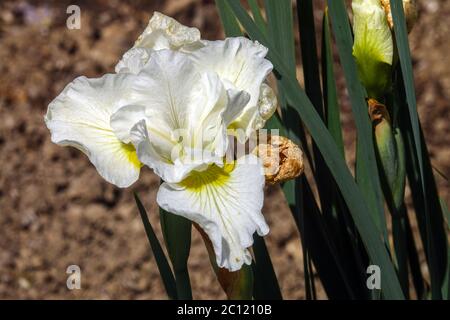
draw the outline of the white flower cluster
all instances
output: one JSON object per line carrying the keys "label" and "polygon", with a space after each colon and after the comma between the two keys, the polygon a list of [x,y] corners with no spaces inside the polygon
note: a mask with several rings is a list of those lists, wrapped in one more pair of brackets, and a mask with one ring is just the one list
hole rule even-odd
{"label": "white flower cluster", "polygon": [[240,269],[243,263],[251,264],[251,256],[248,248],[252,245],[254,232],[264,236],[269,230],[262,214],[264,177],[261,173],[261,162],[253,155],[247,154],[231,162],[224,161],[229,145],[227,130],[240,130],[247,139],[274,113],[276,106],[275,94],[265,81],[273,66],[266,58],[268,48],[242,37],[228,38],[223,41],[202,41],[199,30],[181,25],[175,20],[160,13],[155,13],[144,32],[116,66],[116,73],[93,79],[79,77],[71,83],[49,104],[45,122],[51,133],[52,141],[58,144],[73,146],[85,153],[103,178],[120,187],[127,187],[138,179],[141,166],[146,165],[164,180],[158,192],[157,202],[165,210],[188,218],[202,227],[212,241],[218,266],[234,271]]}

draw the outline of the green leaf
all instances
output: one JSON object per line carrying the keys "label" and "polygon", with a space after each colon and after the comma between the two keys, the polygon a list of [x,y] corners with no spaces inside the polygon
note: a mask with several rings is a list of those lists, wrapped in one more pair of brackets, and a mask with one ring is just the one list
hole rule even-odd
{"label": "green leaf", "polygon": [[[297,0],[297,13],[299,24],[300,43],[305,89],[306,94],[313,104],[316,110],[323,120],[325,117],[323,107],[319,66],[315,34],[315,30],[313,8],[312,0]],[[313,142],[314,166],[315,172],[314,176],[317,184],[321,206],[324,214],[328,214],[331,210],[332,187],[329,182],[331,178],[330,174],[316,145]]]}
{"label": "green leaf", "polygon": [[407,241],[408,259],[410,267],[413,282],[418,299],[422,299],[425,294],[425,282],[423,276],[419,259],[418,252],[408,215],[407,213],[405,217],[406,223],[406,235]]}
{"label": "green leaf", "polygon": [[[323,206],[324,217],[327,223],[328,228],[327,232],[335,248],[333,251],[338,255],[342,265],[343,271],[346,275],[348,285],[351,289],[351,298],[362,299],[368,299],[368,292],[365,282],[367,277],[365,265],[362,262],[361,254],[359,248],[360,239],[356,233],[354,224],[351,220],[348,210],[343,200],[342,195],[334,180],[327,183],[331,190],[331,194],[330,201]],[[325,118],[326,124],[329,131],[338,147],[341,155],[344,159],[345,154],[340,117],[340,109],[337,92],[334,70],[334,62],[328,8],[326,7],[323,15],[322,32],[322,78]]]}
{"label": "green leaf", "polygon": [[[314,197],[310,191],[307,180],[302,177],[284,184],[283,189],[301,236],[304,255],[304,267],[307,298],[314,298],[315,294],[311,258],[318,271],[328,296],[332,298],[347,297],[355,297],[350,291],[348,281],[342,280],[348,276],[344,274],[342,263],[336,254],[336,249],[332,246],[333,240],[329,239],[329,232],[325,232],[320,212],[317,207]],[[289,1],[283,1],[280,6],[270,11],[275,4],[266,2],[269,19],[268,27],[274,39],[280,39],[275,35],[279,33],[284,34],[288,33],[288,38],[292,38],[292,43],[277,41],[277,49],[284,54],[284,61],[291,61],[289,68],[295,78],[295,64],[294,49],[291,44],[293,43],[293,35],[290,31],[293,26],[283,21],[289,21],[293,18],[286,18],[293,13]],[[290,128],[289,133],[290,138],[306,141],[303,136],[301,120],[285,100],[284,88],[280,84],[279,89],[282,96],[280,100],[282,108],[285,112],[286,126]],[[272,121],[266,127],[285,129],[277,117],[272,117]],[[320,87],[320,82],[314,84],[315,88]],[[313,163],[309,155],[305,152],[310,162]],[[314,49],[312,55],[317,55]]]}
{"label": "green leaf", "polygon": [[[279,0],[275,1],[271,0],[264,0],[268,24],[268,37],[276,48],[281,52],[285,62],[289,69],[290,74],[295,77],[296,72],[295,49],[294,35],[293,31],[294,27],[293,23],[292,8],[291,0]],[[235,5],[236,1],[230,1],[230,6]]]}
{"label": "green leaf", "polygon": [[285,136],[287,135],[286,131],[278,114],[279,113],[275,113],[271,118],[270,117],[266,123],[265,128],[268,130],[276,129],[279,130],[279,135],[281,136]]}
{"label": "green leaf", "polygon": [[309,262],[310,256],[308,250],[308,239],[305,229],[305,225],[303,212],[306,212],[306,202],[303,198],[303,189],[304,187],[303,180],[297,179],[295,180],[290,180],[284,183],[282,187],[284,194],[300,234],[301,245],[303,254],[303,266],[305,289],[306,299],[311,300],[313,296],[313,290],[312,286],[315,284],[311,281],[311,272]]}
{"label": "green leaf", "polygon": [[343,256],[339,254],[332,237],[332,234],[323,219],[324,217],[316,203],[312,190],[305,176],[300,179],[303,181],[302,195],[304,206],[301,220],[297,218],[297,223],[302,223],[303,225],[299,227],[302,231],[309,253],[313,261],[327,295],[331,299],[353,299],[358,296],[360,289],[357,283],[352,282],[353,274],[349,273],[350,269],[347,261],[343,261]]}
{"label": "green leaf", "polygon": [[386,299],[404,299],[403,294],[393,266],[373,219],[367,214],[370,210],[365,198],[353,178],[338,148],[312,104],[301,89],[296,79],[285,65],[285,61],[271,41],[260,31],[237,0],[230,0],[229,4],[234,13],[251,37],[269,48],[269,58],[275,66],[277,72],[280,76],[280,83],[284,89],[288,101],[300,116],[311,134],[342,193],[372,261],[382,269],[382,289]]}
{"label": "green leaf", "polygon": [[423,171],[423,164],[421,155],[422,153],[420,139],[419,119],[418,118],[415,93],[411,58],[405,19],[403,8],[403,4],[401,0],[391,0],[390,2],[392,15],[394,23],[395,36],[403,78],[410,117],[416,152],[416,156],[418,160],[419,169],[423,184],[424,176]]}
{"label": "green leaf", "polygon": [[315,30],[313,9],[312,0],[297,0],[297,11],[299,23],[300,42],[305,88],[305,92],[322,118],[324,117],[320,79],[319,64],[317,54],[317,48],[315,34]]}
{"label": "green leaf", "polygon": [[170,266],[159,242],[156,236],[148,218],[147,213],[139,198],[135,192],[134,197],[135,201],[145,229],[146,234],[156,261],[157,265],[159,271],[167,294],[170,299],[177,299],[177,292],[175,280],[171,270]]}
{"label": "green leaf", "polygon": [[[334,63],[328,8],[326,7],[324,12],[322,24],[322,79],[325,119],[327,127],[334,140],[338,147],[342,157],[345,157],[344,145],[340,117],[340,110],[337,92],[334,70]],[[356,243],[348,230],[354,230],[354,226],[351,222],[347,224],[348,211],[343,203],[342,196],[334,181],[327,183],[331,193],[329,202],[322,204],[324,215],[330,230],[334,237],[334,242],[339,250],[339,254],[343,256],[346,262],[345,270],[354,270],[352,275],[360,274],[366,276],[364,268],[358,265],[357,258],[359,254],[356,249]],[[354,276],[351,279],[357,279],[360,277]],[[365,298],[360,295],[358,297]]]}
{"label": "green leaf", "polygon": [[[445,275],[442,287],[442,296],[444,300],[449,300],[450,298],[450,266],[448,266]],[[444,199],[440,198],[441,207],[446,217],[447,221],[447,231],[450,231],[450,211]],[[447,261],[449,261],[450,259],[450,245],[447,250]]]}
{"label": "green leaf", "polygon": [[160,219],[163,235],[175,275],[177,294],[178,298],[183,300],[192,299],[192,294],[187,263],[189,257],[191,242],[191,221],[185,218],[168,212],[160,208]]}
{"label": "green leaf", "polygon": [[[328,129],[338,147],[343,158],[345,155],[340,116],[340,111],[333,65],[334,64],[331,37],[329,21],[328,8],[326,7],[324,13],[322,23],[322,79],[324,106],[324,118]],[[341,223],[343,212],[339,202],[340,193],[333,180],[333,183],[327,183],[331,193],[328,203],[322,205],[326,220],[335,235],[337,241],[341,244],[346,240],[342,238],[346,236],[348,227],[345,223]],[[343,250],[345,245],[340,245]]]}
{"label": "green leaf", "polygon": [[254,286],[254,297],[258,300],[282,300],[282,295],[269,253],[266,246],[264,238],[260,237],[255,233],[254,238],[253,250],[255,257],[255,261],[253,265],[254,279],[255,277]]}
{"label": "green leaf", "polygon": [[409,298],[409,289],[408,266],[408,252],[407,248],[406,213],[406,208],[403,206],[403,210],[397,213],[397,216],[392,215],[392,230],[394,247],[397,263],[397,268],[400,282],[405,296]]}
{"label": "green leaf", "polygon": [[[278,51],[282,53],[283,58],[287,65],[292,76],[295,77],[296,66],[293,27],[292,9],[290,0],[282,0],[277,2],[266,0],[265,5],[268,23],[267,34]],[[301,214],[304,203],[301,198],[302,181],[289,181],[283,185],[283,190],[286,198],[291,208],[292,213],[298,220],[298,225],[300,233],[303,255],[303,264],[305,283],[306,297],[309,301],[314,295],[314,283],[311,278],[308,249],[304,235],[304,230],[301,228],[303,216]],[[279,97],[283,117],[288,133],[289,138],[300,141],[309,161],[311,159],[305,135],[299,117],[292,113],[292,108],[288,103],[286,99],[286,95],[282,86],[278,85]],[[279,80],[277,76],[278,84]]]}
{"label": "green leaf", "polygon": [[322,76],[323,80],[324,102],[326,123],[329,131],[338,147],[343,157],[344,157],[344,145],[340,117],[340,111],[333,65],[333,56],[328,9],[326,8],[323,18],[322,35]]}
{"label": "green leaf", "polygon": [[238,23],[230,8],[229,9],[228,1],[226,0],[215,0],[219,13],[225,33],[227,37],[235,37],[242,36],[242,33]]}
{"label": "green leaf", "polygon": [[266,29],[267,27],[264,19],[261,13],[261,9],[259,8],[257,0],[248,0],[249,5],[255,22],[261,31],[265,33],[267,31]]}
{"label": "green leaf", "polygon": [[442,210],[447,221],[447,227],[450,231],[450,210],[449,210],[447,205],[444,199],[442,198],[440,198],[440,202]]}
{"label": "green leaf", "polygon": [[[285,0],[277,1],[265,0],[265,5],[268,24],[266,33],[259,28],[260,32],[270,39],[276,49],[281,53],[281,57],[286,63],[287,69],[292,77],[296,77],[296,66],[292,15],[291,0]],[[279,75],[275,73],[278,83],[279,103],[281,107],[281,117],[286,133],[290,139],[299,144],[301,144],[306,155],[311,164],[313,163],[309,151],[305,133],[297,115],[292,113],[292,107],[288,105],[284,89],[279,82]]]}
{"label": "green leaf", "polygon": [[[444,223],[433,173],[424,141],[423,134],[420,127],[422,150],[427,154],[423,154],[425,174],[427,190],[427,199],[423,194],[421,186],[419,169],[417,161],[414,155],[414,141],[411,128],[409,121],[409,116],[406,109],[402,108],[400,116],[402,132],[405,142],[405,157],[410,160],[406,162],[407,175],[411,192],[417,220],[420,233],[427,259],[428,267],[430,273],[432,296],[433,299],[441,299],[441,289],[448,266],[447,253],[448,248],[447,239],[447,234],[444,228]],[[428,212],[425,207],[429,207]]]}
{"label": "green leaf", "polygon": [[[402,132],[410,136],[410,153],[409,155],[417,166],[417,168],[411,168],[409,175],[410,179],[410,185],[416,183],[419,190],[415,190],[418,198],[416,202],[420,200],[425,222],[424,240],[430,272],[432,295],[433,300],[442,298],[441,286],[445,273],[449,266],[446,256],[447,250],[447,240],[442,227],[442,214],[439,202],[433,174],[428,154],[421,130],[417,110],[415,91],[410,50],[408,41],[407,30],[403,8],[403,4],[401,0],[390,0],[391,10],[393,18],[395,36],[403,79],[409,115],[410,126],[408,132]],[[416,207],[416,214],[421,215],[421,212],[418,212]],[[414,177],[414,171],[418,174]]]}

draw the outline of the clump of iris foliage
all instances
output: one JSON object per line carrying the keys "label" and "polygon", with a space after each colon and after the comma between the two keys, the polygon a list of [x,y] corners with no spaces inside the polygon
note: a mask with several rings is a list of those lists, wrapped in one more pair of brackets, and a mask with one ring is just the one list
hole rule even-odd
{"label": "clump of iris foliage", "polygon": [[[273,0],[258,1],[216,0],[226,37],[245,36],[260,43],[269,49],[268,58],[274,66],[280,111],[267,122],[266,128],[275,128],[301,146],[312,172],[310,180],[304,175],[283,184],[282,188],[301,238],[305,287],[307,299],[316,299],[317,276],[329,299],[449,299],[448,208],[439,196],[432,167],[418,116],[406,23],[401,0],[390,0],[394,28],[390,30],[384,18],[377,17],[384,25],[376,33],[373,41],[356,25],[368,23],[357,19],[358,6],[373,4],[378,1],[353,1],[353,20],[349,19],[349,8],[344,0],[329,0],[321,10],[323,17],[321,42],[316,42],[312,0]],[[192,297],[187,266],[190,243],[191,224],[166,212],[161,212],[162,227],[170,260],[166,258],[155,236],[144,209],[137,197],[139,209],[169,297],[176,299]],[[255,234],[252,265],[233,272],[219,269],[211,262],[229,298],[282,299],[282,294],[263,238]],[[357,135],[355,170],[347,166],[340,122],[340,103],[336,89],[335,63],[333,57],[334,42],[345,78]],[[368,289],[368,265],[380,266],[381,289]],[[410,186],[413,203],[411,210],[405,206],[404,185]],[[427,269],[425,273],[419,261],[418,240],[423,245]],[[295,72],[297,63],[303,64],[304,89],[300,86]],[[300,51],[295,51],[294,32],[300,32]],[[417,224],[421,238],[414,237],[411,224]],[[298,20],[298,31],[294,27],[295,14]],[[392,51],[383,56],[385,48]]]}

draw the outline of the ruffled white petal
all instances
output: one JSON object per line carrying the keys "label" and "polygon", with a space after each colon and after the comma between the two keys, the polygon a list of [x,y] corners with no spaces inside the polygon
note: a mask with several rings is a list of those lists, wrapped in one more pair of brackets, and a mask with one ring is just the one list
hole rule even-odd
{"label": "ruffled white petal", "polygon": [[45,120],[47,126],[51,132],[51,138],[54,143],[76,147],[85,153],[104,179],[120,187],[127,187],[138,179],[141,163],[138,161],[134,146],[122,143],[114,134],[110,125],[110,115],[123,104],[133,100],[129,85],[133,80],[131,75],[116,75],[108,74],[98,79],[89,79],[85,77],[79,77],[67,86],[60,95],[53,100],[49,105]]}
{"label": "ruffled white petal", "polygon": [[250,99],[250,94],[244,91],[240,91],[233,88],[227,90],[227,94],[229,102],[229,106],[226,110],[224,114],[224,120],[227,126],[227,127],[241,114],[243,109],[248,103]]}
{"label": "ruffled white petal", "polygon": [[197,28],[189,27],[183,25],[174,19],[156,11],[150,20],[148,25],[144,31],[135,43],[136,47],[150,48],[154,50],[168,49],[177,50],[187,47],[188,49],[194,46],[201,45],[200,40],[200,32]]}
{"label": "ruffled white petal", "polygon": [[115,69],[117,73],[127,72],[137,74],[143,67],[149,59],[151,52],[159,50],[167,49],[184,52],[190,52],[202,47],[203,43],[200,38],[200,32],[198,29],[185,26],[174,19],[157,12],[155,12],[150,20],[148,25],[144,31],[139,37],[132,48],[125,53]]}
{"label": "ruffled white petal", "polygon": [[[194,63],[190,60],[186,54],[169,50],[160,50],[152,54],[148,63],[137,76],[133,86],[133,90],[138,101],[135,106],[125,106],[119,110],[111,117],[111,124],[117,135],[126,141],[132,141],[136,147],[140,160],[151,168],[167,182],[178,182],[188,171],[205,164],[218,162],[224,155],[227,147],[226,126],[226,119],[233,110],[242,108],[249,98],[247,93],[235,90],[227,92],[217,74],[206,71],[200,72]],[[145,126],[141,125],[134,128],[134,139],[130,139],[129,131],[139,120],[144,120]]]}
{"label": "ruffled white petal", "polygon": [[261,237],[270,231],[261,212],[264,194],[263,190],[265,179],[262,173],[262,166],[258,158],[252,155],[248,155],[239,159],[233,164],[227,164],[222,168],[213,166],[201,172],[193,172],[179,184],[162,183],[157,195],[157,202],[161,207],[170,212],[187,218],[199,224],[209,237],[213,245],[218,266],[233,271],[239,270],[243,264],[250,264],[252,258],[248,249],[253,243],[253,235],[256,230]]}
{"label": "ruffled white petal", "polygon": [[115,67],[115,73],[128,73],[137,74],[141,71],[144,66],[148,61],[152,51],[151,49],[138,47],[134,47],[129,50],[124,54],[122,58]]}
{"label": "ruffled white petal", "polygon": [[277,99],[275,94],[271,87],[269,86],[265,83],[264,82],[261,86],[259,99],[258,104],[258,106],[259,114],[263,120],[267,120],[273,115],[276,110],[277,106]]}
{"label": "ruffled white petal", "polygon": [[223,41],[204,41],[205,46],[191,53],[190,57],[200,69],[212,71],[216,72],[223,81],[227,89],[232,89],[243,90],[249,93],[250,97],[249,101],[233,122],[230,127],[243,129],[248,136],[255,130],[255,126],[259,119],[258,102],[260,95],[261,86],[273,67],[270,61],[265,58],[268,49],[258,43],[242,37],[236,38],[228,38]]}

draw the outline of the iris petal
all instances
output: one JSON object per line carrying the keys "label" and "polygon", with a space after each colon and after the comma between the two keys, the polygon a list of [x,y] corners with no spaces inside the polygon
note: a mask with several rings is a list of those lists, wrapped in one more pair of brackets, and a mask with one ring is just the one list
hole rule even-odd
{"label": "iris petal", "polygon": [[265,177],[262,173],[262,165],[256,156],[249,155],[240,158],[236,162],[227,164],[222,167],[212,165],[203,171],[192,171],[181,183],[175,184],[163,183],[158,191],[157,200],[158,204],[167,211],[183,216],[199,224],[209,237],[213,245],[218,266],[233,271],[239,270],[243,264],[251,264],[251,255],[248,249],[253,243],[253,235],[255,231],[262,236],[268,233],[269,229],[261,212],[264,194],[263,190]]}
{"label": "iris petal", "polygon": [[53,100],[49,105],[45,120],[47,126],[51,132],[51,138],[54,143],[66,146],[73,146],[85,153],[104,179],[120,187],[127,187],[138,179],[141,164],[138,159],[133,145],[124,143],[116,137],[110,125],[110,116],[123,102],[133,100],[129,89],[131,80],[128,75],[117,75],[107,74],[101,78],[95,79],[89,79],[85,77],[79,77],[67,86],[60,95]]}

